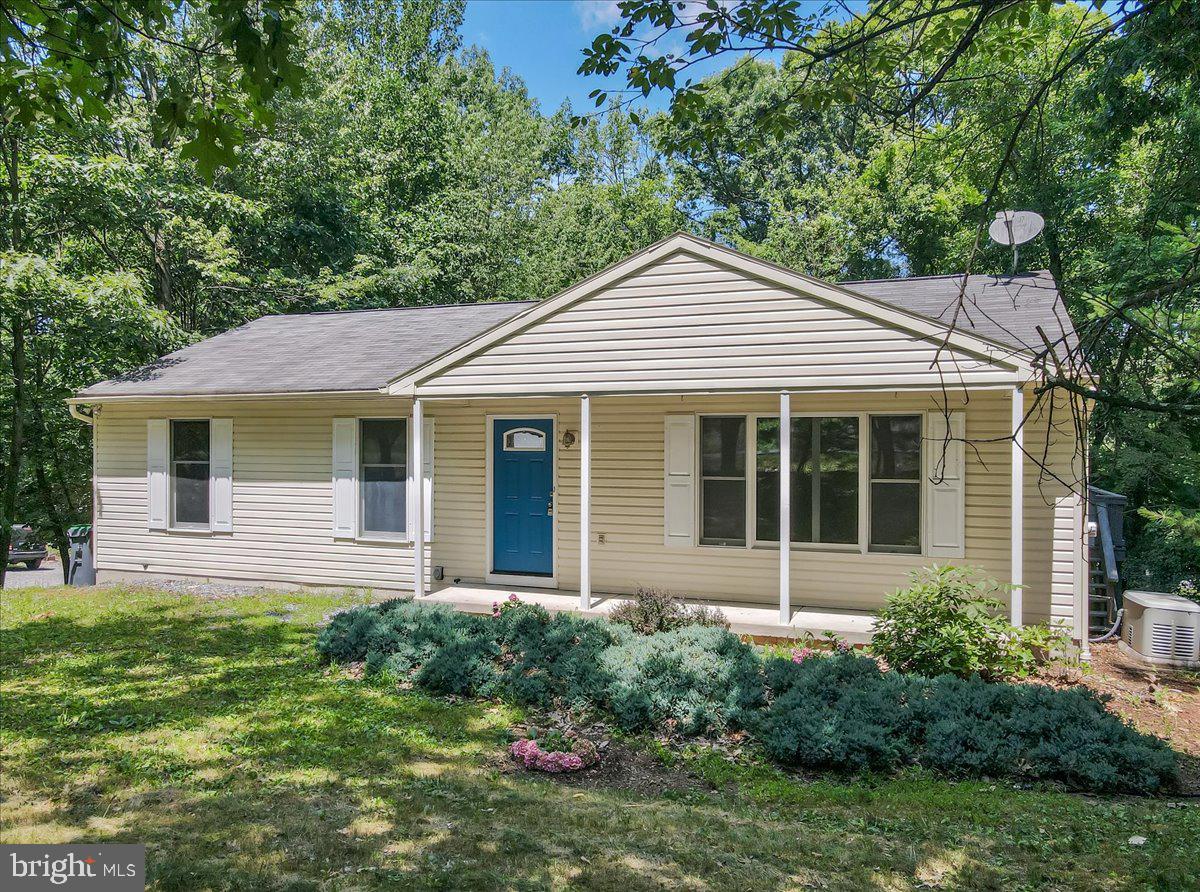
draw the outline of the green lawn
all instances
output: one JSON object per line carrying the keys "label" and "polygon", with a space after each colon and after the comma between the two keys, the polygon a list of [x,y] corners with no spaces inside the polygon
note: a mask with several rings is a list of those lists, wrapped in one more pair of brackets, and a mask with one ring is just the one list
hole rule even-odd
{"label": "green lawn", "polygon": [[[988,783],[948,783],[917,776],[891,780],[809,783],[764,767],[734,767],[713,758],[687,760],[688,767],[718,784],[718,791],[645,795],[629,790],[571,788],[551,780],[489,769],[518,711],[491,704],[445,701],[324,670],[312,649],[313,631],[327,613],[353,597],[293,593],[209,600],[144,590],[9,590],[3,593],[3,755],[1,839],[5,842],[145,841],[153,889],[563,888],[830,889],[1200,889],[1200,806],[1128,799],[1097,799]],[[1127,842],[1134,834],[1148,838],[1140,848]]]}

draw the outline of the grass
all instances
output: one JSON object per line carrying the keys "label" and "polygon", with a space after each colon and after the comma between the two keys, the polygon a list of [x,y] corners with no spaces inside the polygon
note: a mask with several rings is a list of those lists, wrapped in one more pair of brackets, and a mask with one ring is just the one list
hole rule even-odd
{"label": "grass", "polygon": [[314,630],[328,612],[353,600],[351,595],[289,593],[211,600],[133,588],[5,590],[1,617],[3,710],[0,839],[4,842],[145,842],[152,889],[583,888],[633,890],[670,887],[704,889],[1200,889],[1200,807],[1158,800],[1097,799],[995,783],[949,783],[918,774],[891,779],[805,781],[762,765],[733,765],[713,755],[662,755],[716,784],[717,791],[659,794],[567,787],[556,781],[489,769],[518,711],[494,704],[442,700],[322,668],[312,646]]}

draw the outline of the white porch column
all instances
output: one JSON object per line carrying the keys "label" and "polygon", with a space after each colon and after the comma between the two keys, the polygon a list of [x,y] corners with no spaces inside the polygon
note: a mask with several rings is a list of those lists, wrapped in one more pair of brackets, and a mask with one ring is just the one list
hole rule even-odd
{"label": "white porch column", "polygon": [[580,428],[580,610],[589,610],[591,606],[590,553],[591,457],[591,424],[590,401],[588,395],[583,394],[580,401],[581,422]]}
{"label": "white porch column", "polygon": [[1010,582],[1014,587],[1011,593],[1011,623],[1021,627],[1023,618],[1023,592],[1020,587],[1023,580],[1023,456],[1023,425],[1024,419],[1023,392],[1020,386],[1013,387],[1012,400],[1011,429],[1011,491],[1010,495],[1011,535]]}
{"label": "white porch column", "polygon": [[791,619],[790,590],[790,493],[791,471],[790,414],[790,394],[782,391],[780,395],[779,472],[779,595],[780,623],[789,626]]}
{"label": "white porch column", "polygon": [[411,494],[412,509],[411,514],[414,526],[412,538],[413,548],[414,596],[419,599],[425,595],[425,547],[423,495],[424,491],[423,427],[423,401],[419,398],[414,398],[412,414],[412,430],[409,437],[413,447],[409,465],[416,470],[409,474],[409,480],[414,482]]}

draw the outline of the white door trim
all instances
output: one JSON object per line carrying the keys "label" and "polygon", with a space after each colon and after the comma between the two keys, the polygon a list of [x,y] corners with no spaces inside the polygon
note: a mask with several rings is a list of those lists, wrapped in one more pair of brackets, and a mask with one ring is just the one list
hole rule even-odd
{"label": "white door trim", "polygon": [[[489,584],[508,585],[519,587],[558,588],[559,520],[561,509],[558,493],[558,445],[557,440],[558,414],[554,412],[537,413],[499,413],[486,415],[485,440],[486,461],[485,466],[485,529],[486,549],[485,582]],[[552,517],[552,573],[550,577],[501,574],[493,573],[493,480],[494,458],[494,423],[498,420],[534,420],[549,421],[551,426],[552,468],[552,494],[554,501],[554,513]]]}

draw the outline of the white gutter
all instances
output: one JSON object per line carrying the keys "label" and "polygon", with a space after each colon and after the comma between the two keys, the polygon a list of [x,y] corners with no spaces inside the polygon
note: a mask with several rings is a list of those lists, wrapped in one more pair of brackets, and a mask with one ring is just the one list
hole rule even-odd
{"label": "white gutter", "polygon": [[82,403],[73,399],[66,401],[70,415],[74,418],[90,426],[94,425],[94,409],[92,414],[86,414],[81,411],[79,407]]}
{"label": "white gutter", "polygon": [[386,391],[376,388],[358,390],[323,391],[260,392],[238,393],[165,393],[143,394],[118,394],[107,396],[72,397],[66,400],[68,405],[91,404],[99,404],[109,402],[122,402],[187,399],[195,400],[264,399],[288,398],[351,397],[387,396]]}

